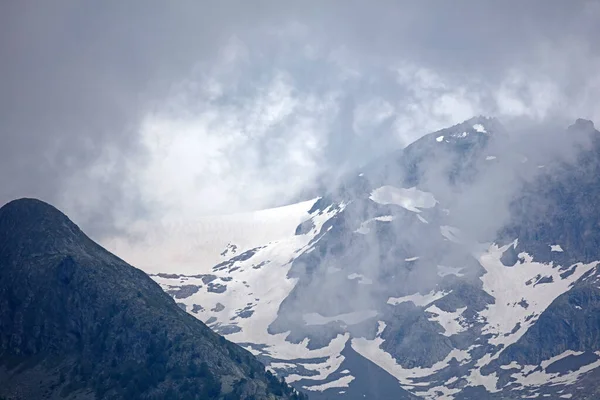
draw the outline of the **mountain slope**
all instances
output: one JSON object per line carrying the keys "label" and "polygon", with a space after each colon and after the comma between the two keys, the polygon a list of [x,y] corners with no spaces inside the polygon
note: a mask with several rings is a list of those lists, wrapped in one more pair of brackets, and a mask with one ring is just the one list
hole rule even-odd
{"label": "mountain slope", "polygon": [[251,354],[214,333],[201,322],[186,313],[143,272],[127,264],[92,241],[63,214],[50,205],[34,199],[20,199],[7,204],[0,209],[0,382],[0,395],[10,399],[57,398],[84,399],[106,398],[249,399],[285,399],[299,397],[265,371],[263,366]]}
{"label": "mountain slope", "polygon": [[[496,120],[479,117],[432,134],[361,169],[315,201],[284,209],[303,211],[300,225],[287,227],[287,234],[208,267],[199,263],[193,274],[181,272],[176,258],[153,278],[192,314],[253,353],[271,369],[295,386],[312,392],[316,398],[361,399],[368,395],[380,399],[424,398],[429,399],[597,398],[600,355],[598,308],[598,267],[600,256],[596,245],[600,216],[594,204],[599,182],[600,135],[589,121],[579,121],[566,131],[529,137],[508,134]],[[257,225],[257,232],[269,231],[270,227]]]}

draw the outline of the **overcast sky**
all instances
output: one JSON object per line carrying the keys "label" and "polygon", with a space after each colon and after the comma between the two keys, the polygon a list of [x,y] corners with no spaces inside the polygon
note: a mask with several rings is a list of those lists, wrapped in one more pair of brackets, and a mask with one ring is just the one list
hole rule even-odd
{"label": "overcast sky", "polygon": [[25,1],[0,2],[0,204],[23,196],[43,198],[61,208],[94,237],[109,236],[137,221],[194,219],[202,215],[263,208],[292,201],[316,186],[389,150],[403,146],[426,133],[481,114],[499,117],[503,121],[526,119],[566,125],[576,117],[600,120],[600,1],[302,1],[176,1]]}

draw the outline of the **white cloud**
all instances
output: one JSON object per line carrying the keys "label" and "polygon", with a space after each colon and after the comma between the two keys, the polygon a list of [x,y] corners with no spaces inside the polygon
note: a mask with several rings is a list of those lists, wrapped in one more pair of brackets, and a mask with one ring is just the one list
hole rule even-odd
{"label": "white cloud", "polygon": [[363,103],[358,104],[354,112],[353,127],[354,132],[358,135],[368,135],[381,124],[395,114],[395,108],[388,102],[381,98],[373,98]]}
{"label": "white cloud", "polygon": [[[147,154],[133,173],[143,197],[171,218],[258,209],[287,202],[316,180],[319,173],[330,126],[336,117],[337,107],[335,93],[315,93],[298,91],[294,86],[292,77],[284,71],[269,71],[269,76],[258,81],[242,82],[247,77],[234,68],[216,81],[213,75],[190,78],[185,84],[178,85],[164,106],[146,115],[141,124],[139,134]],[[235,57],[227,56],[222,63],[229,65]]]}
{"label": "white cloud", "polygon": [[[554,114],[557,109],[574,116],[586,116],[585,109],[594,114],[589,105],[584,107],[598,90],[598,80],[590,82],[579,103],[564,104],[565,90],[552,78],[566,72],[564,66],[556,65],[546,70],[537,70],[526,65],[518,65],[491,81],[402,60],[381,62],[361,58],[345,47],[328,48],[311,39],[309,30],[301,25],[294,25],[289,29],[278,29],[270,33],[280,45],[262,48],[253,47],[237,37],[232,37],[216,59],[200,62],[186,78],[174,85],[168,98],[143,117],[138,134],[145,151],[144,156],[130,163],[127,177],[148,207],[165,218],[187,218],[199,215],[249,210],[284,204],[295,199],[324,176],[331,178],[339,176],[381,152],[408,144],[426,133],[452,125],[479,114],[496,116],[505,119],[524,117],[539,120]],[[540,50],[540,59],[551,59],[552,54]],[[580,49],[572,51],[572,58],[583,57]]]}
{"label": "white cloud", "polygon": [[500,86],[494,94],[499,114],[511,117],[519,117],[524,116],[539,120],[546,118],[550,112],[558,106],[560,97],[559,89],[553,81],[548,77],[535,77],[524,73],[520,71],[512,70],[502,82]]}
{"label": "white cloud", "polygon": [[401,67],[395,70],[399,90],[407,93],[398,99],[398,113],[395,125],[395,130],[405,145],[417,139],[424,134],[456,124],[476,115],[486,113],[481,101],[481,94],[475,88],[471,81],[457,82],[432,69],[423,68],[404,62]]}

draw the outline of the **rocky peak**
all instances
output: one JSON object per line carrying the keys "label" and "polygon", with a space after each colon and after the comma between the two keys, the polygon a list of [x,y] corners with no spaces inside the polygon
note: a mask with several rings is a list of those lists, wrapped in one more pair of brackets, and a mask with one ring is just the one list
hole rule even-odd
{"label": "rocky peak", "polygon": [[579,118],[572,124],[568,129],[571,133],[572,131],[585,132],[587,133],[595,131],[595,126],[593,122],[593,121],[585,119]]}
{"label": "rocky peak", "polygon": [[0,251],[13,250],[18,249],[30,254],[45,254],[61,252],[69,249],[73,250],[73,245],[87,239],[83,232],[61,212],[54,207],[40,200],[28,198],[24,198],[9,202],[0,209]]}
{"label": "rocky peak", "polygon": [[[143,272],[127,264],[92,241],[63,213],[43,201],[32,199],[18,199],[0,208],[0,383],[0,398],[58,398],[75,399],[169,398],[238,399],[296,399],[302,397],[264,370],[263,366],[249,353],[218,336],[202,323],[187,314]],[[5,368],[11,366],[26,365],[22,368]]]}

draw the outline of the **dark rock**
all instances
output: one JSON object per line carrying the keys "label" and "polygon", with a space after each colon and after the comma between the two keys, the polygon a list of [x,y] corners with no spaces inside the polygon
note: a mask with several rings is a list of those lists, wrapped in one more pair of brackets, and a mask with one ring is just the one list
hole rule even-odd
{"label": "dark rock", "polygon": [[224,257],[228,255],[230,254],[228,253],[234,254],[237,252],[237,248],[239,248],[234,244],[228,243],[224,251],[219,254]]}
{"label": "dark rock", "polygon": [[259,269],[263,267],[265,265],[269,263],[269,261],[263,261],[259,263],[260,264],[254,265],[251,267],[254,269]]}
{"label": "dark rock", "polygon": [[514,360],[521,364],[537,365],[542,361],[562,353],[567,350],[580,351],[597,351],[600,347],[600,290],[594,286],[583,284],[578,286],[558,297],[540,316],[537,322],[514,344],[510,346],[504,351],[499,359],[502,364],[506,364]]}
{"label": "dark rock", "polygon": [[575,371],[586,365],[590,364],[598,360],[599,356],[592,352],[586,352],[580,355],[571,355],[554,362],[544,369],[548,373],[559,373],[563,374],[571,371]]}
{"label": "dark rock", "polygon": [[201,275],[201,278],[204,284],[208,284],[218,278],[214,275],[209,274],[207,275]]}
{"label": "dark rock", "polygon": [[504,252],[501,257],[500,261],[501,261],[503,265],[511,267],[515,265],[519,260],[517,251],[513,245],[510,245]]}
{"label": "dark rock", "polygon": [[223,293],[226,291],[227,287],[227,286],[222,284],[210,282],[207,286],[207,290],[210,292],[219,293]]}
{"label": "dark rock", "polygon": [[171,295],[176,299],[183,299],[189,297],[198,292],[201,287],[202,286],[194,285],[183,285],[175,288],[166,290],[167,293]]}
{"label": "dark rock", "polygon": [[219,271],[233,267],[235,263],[241,261],[245,261],[249,259],[261,249],[264,247],[257,247],[246,251],[228,260],[218,264],[213,267],[213,271]]}
{"label": "dark rock", "polygon": [[521,307],[522,307],[526,309],[530,306],[529,305],[527,301],[523,299],[518,303]]}
{"label": "dark rock", "polygon": [[553,283],[554,281],[552,276],[544,276],[537,280],[534,286],[541,284]]}
{"label": "dark rock", "polygon": [[235,325],[224,325],[218,324],[212,327],[214,331],[221,335],[227,335],[239,332],[242,330],[239,326]]}
{"label": "dark rock", "polygon": [[195,304],[194,303],[191,312],[197,314],[199,312],[204,310],[204,309],[201,305]]}
{"label": "dark rock", "polygon": [[157,276],[166,279],[179,279],[182,275],[175,274],[159,273],[155,275]]}
{"label": "dark rock", "polygon": [[244,310],[238,314],[237,315],[241,318],[249,318],[254,314],[254,310]]}
{"label": "dark rock", "polygon": [[315,228],[315,227],[314,223],[312,219],[308,219],[310,220],[305,221],[298,225],[295,231],[295,235],[303,235],[308,233]]}

